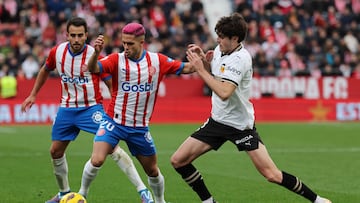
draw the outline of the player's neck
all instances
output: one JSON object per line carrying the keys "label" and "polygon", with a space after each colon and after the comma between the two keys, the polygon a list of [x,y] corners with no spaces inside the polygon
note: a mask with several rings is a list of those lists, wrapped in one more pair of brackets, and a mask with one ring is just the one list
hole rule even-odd
{"label": "player's neck", "polygon": [[238,51],[242,48],[242,44],[240,43],[236,45],[237,46],[230,51],[228,52],[224,52],[223,51],[222,56],[227,55],[229,55],[236,51]]}

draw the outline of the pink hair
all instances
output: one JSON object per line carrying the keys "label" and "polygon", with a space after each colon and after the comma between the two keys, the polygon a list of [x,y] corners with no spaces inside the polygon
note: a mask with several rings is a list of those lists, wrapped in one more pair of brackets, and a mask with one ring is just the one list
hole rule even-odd
{"label": "pink hair", "polygon": [[122,33],[127,34],[135,35],[136,37],[139,36],[144,35],[145,33],[145,29],[141,24],[137,23],[130,23],[128,24],[122,29]]}

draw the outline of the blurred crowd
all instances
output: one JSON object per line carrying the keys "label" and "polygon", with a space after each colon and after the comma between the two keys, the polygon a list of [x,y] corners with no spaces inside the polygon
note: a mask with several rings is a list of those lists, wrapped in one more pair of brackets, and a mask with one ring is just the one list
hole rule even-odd
{"label": "blurred crowd", "polygon": [[[88,21],[89,30],[88,43],[92,43],[99,34],[103,34],[106,38],[105,55],[122,50],[121,41],[121,29],[126,23],[136,21],[142,23],[147,30],[146,47],[149,51],[160,52],[179,60],[185,60],[185,50],[188,44],[193,43],[200,44],[205,51],[216,47],[216,40],[211,33],[214,28],[209,26],[204,6],[207,0],[39,0],[0,0],[0,78],[5,75],[12,75],[19,79],[30,79],[35,77],[40,67],[45,61],[50,49],[55,45],[66,40],[66,22],[72,16],[84,17]],[[258,76],[275,76],[279,77],[302,76],[340,76],[360,78],[360,47],[359,43],[360,35],[360,1],[356,0],[235,0],[230,2],[234,11],[240,12],[249,23],[249,31],[245,45],[250,52],[254,59],[254,73]]]}

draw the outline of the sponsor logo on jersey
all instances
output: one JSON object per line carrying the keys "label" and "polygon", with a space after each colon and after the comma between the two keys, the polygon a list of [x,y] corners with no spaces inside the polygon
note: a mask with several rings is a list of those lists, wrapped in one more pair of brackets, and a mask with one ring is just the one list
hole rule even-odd
{"label": "sponsor logo on jersey", "polygon": [[66,74],[62,73],[61,76],[61,80],[64,82],[62,83],[78,84],[85,84],[89,82],[89,81],[88,77],[76,77],[72,78],[67,76]]}
{"label": "sponsor logo on jersey", "polygon": [[149,83],[137,84],[131,84],[128,82],[123,82],[121,86],[122,90],[126,92],[148,92],[154,90],[154,86],[153,82]]}
{"label": "sponsor logo on jersey", "polygon": [[168,57],[167,60],[167,62],[172,62],[174,60],[172,58]]}
{"label": "sponsor logo on jersey", "polygon": [[227,64],[222,64],[220,68],[220,72],[223,73],[226,71],[229,71],[238,75],[242,74],[240,73],[242,72],[233,67],[229,67],[225,65]]}
{"label": "sponsor logo on jersey", "polygon": [[224,70],[229,71],[238,75],[242,74],[240,73],[242,72],[236,69],[237,68],[230,67],[226,67],[226,69]]}
{"label": "sponsor logo on jersey", "polygon": [[92,118],[93,122],[98,123],[96,124],[100,124],[103,118],[103,114],[99,111],[97,111],[93,113]]}
{"label": "sponsor logo on jersey", "polygon": [[246,136],[243,138],[239,140],[235,140],[235,143],[238,144],[246,142],[253,138],[253,136],[251,135],[247,135],[249,136]]}

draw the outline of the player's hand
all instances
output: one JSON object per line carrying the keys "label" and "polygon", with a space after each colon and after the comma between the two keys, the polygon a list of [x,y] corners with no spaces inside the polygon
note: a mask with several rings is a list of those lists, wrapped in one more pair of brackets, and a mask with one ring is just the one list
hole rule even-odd
{"label": "player's hand", "polygon": [[21,107],[21,112],[25,112],[32,107],[32,106],[35,102],[35,97],[31,96],[29,96],[29,98],[28,96],[22,104]]}
{"label": "player's hand", "polygon": [[189,61],[191,66],[193,66],[196,71],[198,71],[204,69],[204,65],[202,59],[197,53],[190,50],[189,49],[186,53],[187,55],[186,57],[188,61]]}
{"label": "player's hand", "polygon": [[192,44],[188,45],[188,51],[194,52],[194,53],[198,54],[198,57],[199,55],[201,59],[206,60],[206,56],[204,52],[200,47],[201,46],[199,46],[195,44]]}
{"label": "player's hand", "polygon": [[211,62],[213,58],[214,51],[212,50],[210,50],[206,52],[205,58],[206,62],[211,63]]}
{"label": "player's hand", "polygon": [[95,51],[96,53],[100,53],[102,51],[104,44],[104,37],[103,35],[99,35],[95,41],[94,44]]}

